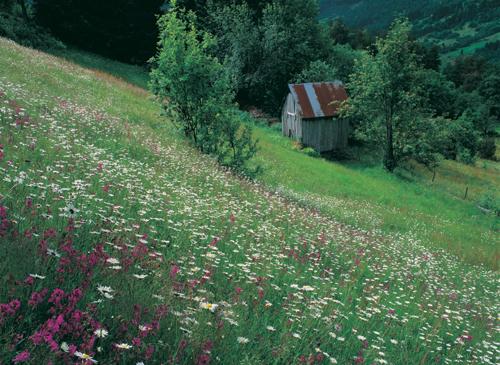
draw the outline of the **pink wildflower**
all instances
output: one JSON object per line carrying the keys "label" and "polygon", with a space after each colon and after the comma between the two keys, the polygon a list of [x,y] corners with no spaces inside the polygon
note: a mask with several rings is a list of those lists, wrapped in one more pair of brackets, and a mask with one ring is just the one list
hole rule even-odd
{"label": "pink wildflower", "polygon": [[36,291],[31,294],[31,298],[29,299],[28,304],[29,306],[34,307],[41,303],[46,295],[49,289],[45,288],[39,292],[36,292]]}
{"label": "pink wildflower", "polygon": [[208,365],[210,362],[210,356],[207,354],[202,354],[198,357],[197,361],[197,365]]}
{"label": "pink wildflower", "polygon": [[49,303],[53,303],[54,305],[59,306],[61,305],[61,302],[64,297],[64,291],[58,288],[56,288],[52,293],[48,301]]}
{"label": "pink wildflower", "polygon": [[30,358],[30,354],[28,351],[24,351],[15,356],[14,360],[13,358],[13,363],[15,363],[15,364],[28,361]]}
{"label": "pink wildflower", "polygon": [[170,272],[170,278],[173,280],[175,280],[176,277],[178,272],[180,271],[180,268],[176,265],[174,264],[171,269]]}
{"label": "pink wildflower", "polygon": [[137,337],[136,337],[132,339],[132,344],[137,347],[139,347],[141,344],[141,339]]}

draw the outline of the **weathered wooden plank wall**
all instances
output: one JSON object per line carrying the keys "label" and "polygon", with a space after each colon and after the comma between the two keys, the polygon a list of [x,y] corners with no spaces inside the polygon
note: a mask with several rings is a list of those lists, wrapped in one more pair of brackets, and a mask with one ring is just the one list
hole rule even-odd
{"label": "weathered wooden plank wall", "polygon": [[320,152],[325,152],[327,151],[344,149],[347,147],[347,143],[349,130],[349,125],[346,120],[335,118],[328,118],[324,119],[311,119],[302,121],[303,127],[302,143],[307,146],[313,147],[315,149]]}

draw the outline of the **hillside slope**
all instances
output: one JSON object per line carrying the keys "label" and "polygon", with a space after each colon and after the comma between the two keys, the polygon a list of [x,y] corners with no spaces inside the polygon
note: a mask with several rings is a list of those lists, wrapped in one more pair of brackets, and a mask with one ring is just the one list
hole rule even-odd
{"label": "hillside slope", "polygon": [[[101,363],[241,363],[254,364],[315,362],[345,364],[354,361],[399,364],[475,364],[494,363],[497,351],[493,344],[497,304],[497,274],[485,267],[469,265],[440,249],[427,247],[408,236],[358,228],[344,224],[255,183],[238,179],[189,147],[170,124],[158,116],[159,109],[145,91],[102,72],[95,72],[0,39],[0,219],[0,309],[0,361],[37,363],[79,361],[90,363],[89,357]],[[309,157],[296,153],[301,162]]]}
{"label": "hillside slope", "polygon": [[426,43],[439,45],[445,54],[457,56],[462,52],[468,54],[476,52],[497,63],[500,59],[500,26],[498,22],[500,15],[500,8],[495,0],[468,1],[456,0],[447,1],[435,0],[411,1],[404,0],[320,0],[321,17],[325,18],[332,18],[339,17],[352,26],[365,27],[375,32],[383,31],[388,28],[394,18],[401,15],[408,16],[414,25],[414,33]]}

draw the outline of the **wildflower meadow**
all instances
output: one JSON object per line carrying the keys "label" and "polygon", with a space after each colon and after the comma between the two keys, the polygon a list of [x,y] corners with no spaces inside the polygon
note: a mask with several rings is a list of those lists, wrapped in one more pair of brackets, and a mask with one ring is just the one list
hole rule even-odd
{"label": "wildflower meadow", "polygon": [[219,167],[213,159],[194,150],[159,115],[159,109],[146,92],[109,76],[0,40],[0,364],[456,364],[494,364],[498,362],[498,273],[487,266],[466,264],[443,249],[430,248],[408,235],[384,233],[350,226],[255,181],[240,178]]}

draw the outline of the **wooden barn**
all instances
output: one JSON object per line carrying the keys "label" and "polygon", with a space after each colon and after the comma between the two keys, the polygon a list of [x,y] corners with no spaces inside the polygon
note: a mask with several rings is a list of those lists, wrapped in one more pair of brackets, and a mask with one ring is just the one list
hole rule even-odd
{"label": "wooden barn", "polygon": [[320,152],[345,149],[347,145],[349,130],[348,122],[338,117],[338,110],[341,103],[347,99],[347,95],[343,84],[339,80],[334,82],[330,82],[295,84],[290,84],[289,87],[290,92],[287,97],[282,112],[282,132],[284,136],[298,140],[305,146],[309,146]]}

